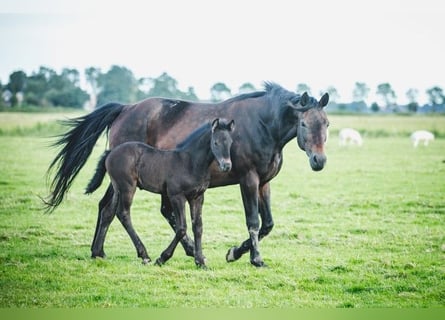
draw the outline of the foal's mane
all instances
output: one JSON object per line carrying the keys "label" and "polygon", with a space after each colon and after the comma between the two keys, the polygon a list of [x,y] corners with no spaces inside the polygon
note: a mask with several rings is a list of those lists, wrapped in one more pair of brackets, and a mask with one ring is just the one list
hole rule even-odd
{"label": "foal's mane", "polygon": [[211,125],[210,123],[205,123],[205,124],[195,130],[181,142],[175,147],[178,149],[182,149],[201,138],[204,134],[209,133],[210,133]]}

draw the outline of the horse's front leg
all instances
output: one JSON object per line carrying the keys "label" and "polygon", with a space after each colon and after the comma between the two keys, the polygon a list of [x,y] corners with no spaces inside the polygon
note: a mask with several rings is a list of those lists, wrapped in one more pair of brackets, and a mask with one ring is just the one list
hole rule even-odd
{"label": "horse's front leg", "polygon": [[[259,197],[258,202],[259,206],[259,210],[261,218],[261,227],[259,231],[258,239],[259,241],[269,234],[272,229],[274,225],[271,209],[270,200],[270,185],[271,184],[267,183],[259,187]],[[226,256],[227,262],[232,262],[237,260],[244,254],[251,250],[252,246],[252,242],[251,237],[242,243],[240,247],[232,247],[228,252]]]}
{"label": "horse's front leg", "polygon": [[[259,250],[259,221],[258,208],[259,186],[259,176],[254,172],[249,172],[240,182],[241,192],[245,211],[246,223],[250,237],[249,239],[251,244],[250,249],[250,261],[254,266],[261,267],[265,266],[264,262],[261,257]],[[242,255],[246,248],[244,243],[239,247],[234,247],[230,249],[226,256],[226,261],[235,261]]]}
{"label": "horse's front leg", "polygon": [[176,222],[175,235],[172,241],[166,249],[161,253],[160,257],[156,260],[156,264],[161,266],[172,257],[173,253],[181,239],[185,236],[186,232],[186,220],[184,211],[185,201],[185,197],[181,195],[172,198],[170,197],[171,204],[176,218]]}
{"label": "horse's front leg", "polygon": [[204,195],[202,194],[197,197],[193,199],[189,200],[190,206],[190,210],[192,223],[192,227],[194,235],[195,249],[194,247],[195,257],[195,262],[197,266],[202,268],[206,268],[205,262],[205,258],[202,252],[202,234],[203,230],[202,217],[202,208],[204,199]]}
{"label": "horse's front leg", "polygon": [[[176,231],[176,218],[169,200],[167,195],[163,194],[162,193],[161,200],[161,212],[164,217],[169,223],[173,230]],[[194,244],[192,239],[186,234],[181,240],[181,243],[184,249],[187,256],[195,257],[194,256]]]}

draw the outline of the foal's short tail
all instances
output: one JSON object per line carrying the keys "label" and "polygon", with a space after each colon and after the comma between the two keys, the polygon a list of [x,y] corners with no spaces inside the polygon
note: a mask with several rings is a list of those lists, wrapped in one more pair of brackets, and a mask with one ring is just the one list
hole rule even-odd
{"label": "foal's short tail", "polygon": [[111,150],[106,150],[103,154],[97,165],[96,171],[93,177],[90,181],[87,187],[86,186],[85,194],[90,194],[92,193],[99,188],[103,181],[104,177],[106,173],[106,169],[105,162],[107,157]]}
{"label": "foal's short tail", "polygon": [[62,122],[71,128],[69,131],[59,136],[59,140],[55,142],[53,146],[62,146],[62,148],[50,165],[48,169],[47,176],[54,170],[55,174],[50,186],[50,194],[48,199],[43,199],[47,211],[51,212],[61,203],[75,178],[86,162],[100,136],[111,127],[112,124],[121,113],[125,106],[117,103],[109,103],[84,116]]}

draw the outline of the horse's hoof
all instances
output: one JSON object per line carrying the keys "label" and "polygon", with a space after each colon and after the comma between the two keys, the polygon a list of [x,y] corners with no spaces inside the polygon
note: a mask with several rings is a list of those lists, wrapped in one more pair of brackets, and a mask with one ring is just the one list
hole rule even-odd
{"label": "horse's hoof", "polygon": [[142,264],[144,264],[145,265],[150,263],[151,261],[152,260],[148,257],[149,258],[145,258],[142,260]]}
{"label": "horse's hoof", "polygon": [[251,260],[251,264],[256,267],[259,268],[266,268],[269,266],[261,260],[258,261],[256,260]]}
{"label": "horse's hoof", "polygon": [[229,262],[233,262],[237,260],[237,258],[235,256],[235,252],[236,246],[232,246],[234,247],[231,247],[228,251],[226,255],[226,261]]}

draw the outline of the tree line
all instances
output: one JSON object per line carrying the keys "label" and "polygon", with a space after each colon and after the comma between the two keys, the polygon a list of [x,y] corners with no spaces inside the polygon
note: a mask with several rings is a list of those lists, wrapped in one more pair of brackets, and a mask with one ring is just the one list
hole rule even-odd
{"label": "tree line", "polygon": [[[84,70],[84,76],[89,87],[89,91],[82,89],[80,83],[81,74],[78,70],[65,68],[59,73],[50,68],[42,66],[37,70],[28,75],[22,70],[11,72],[8,83],[4,84],[0,83],[0,107],[16,108],[22,106],[83,108],[87,105],[93,108],[112,101],[127,103],[135,102],[145,98],[155,96],[196,101],[200,100],[192,86],[183,91],[179,90],[177,80],[165,72],[157,77],[150,77],[136,78],[132,71],[123,66],[113,65],[108,71],[102,72],[100,68],[90,67]],[[324,91],[330,94],[330,106],[331,110],[351,112],[398,112],[402,111],[417,112],[421,106],[417,102],[419,91],[413,87],[406,92],[408,104],[404,106],[397,105],[395,92],[389,83],[382,83],[377,86],[375,94],[380,98],[380,103],[374,102],[368,106],[365,102],[371,90],[367,84],[362,82],[356,82],[352,93],[354,102],[348,103],[339,103],[339,94],[334,86],[330,86]],[[230,97],[234,94],[246,93],[258,90],[249,82],[242,84],[235,93],[224,82],[216,82],[210,89],[210,100],[214,102],[221,101]],[[434,86],[425,91],[432,111],[445,111],[445,95],[441,87]],[[306,83],[298,83],[295,92],[302,93],[306,91],[311,93],[311,88]]]}

